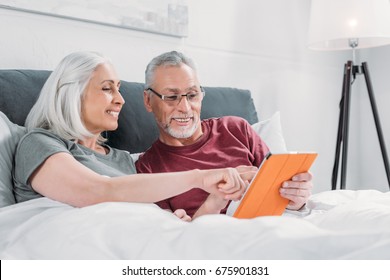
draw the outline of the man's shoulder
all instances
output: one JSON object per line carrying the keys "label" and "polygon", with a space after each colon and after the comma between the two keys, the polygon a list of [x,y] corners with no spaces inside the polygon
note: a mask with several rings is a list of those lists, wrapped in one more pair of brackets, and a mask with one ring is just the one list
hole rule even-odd
{"label": "man's shoulder", "polygon": [[150,147],[144,152],[140,154],[135,164],[137,171],[137,172],[144,173],[150,172],[150,163],[155,161],[153,159],[153,158],[156,154],[157,150],[156,151],[155,145],[157,141],[154,143],[153,143],[151,147]]}
{"label": "man's shoulder", "polygon": [[205,119],[201,122],[205,125],[209,127],[224,128],[231,130],[232,128],[233,130],[240,129],[240,130],[245,129],[250,125],[244,118],[236,116],[224,116],[222,117]]}
{"label": "man's shoulder", "polygon": [[204,119],[201,121],[205,123],[216,124],[248,124],[248,121],[241,117],[237,116],[223,116],[222,117],[218,117],[212,118]]}

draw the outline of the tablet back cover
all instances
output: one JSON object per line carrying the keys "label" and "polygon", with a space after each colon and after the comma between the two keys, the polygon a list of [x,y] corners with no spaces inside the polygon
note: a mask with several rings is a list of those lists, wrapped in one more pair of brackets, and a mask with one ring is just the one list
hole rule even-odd
{"label": "tablet back cover", "polygon": [[240,218],[252,218],[260,216],[270,216],[281,215],[287,206],[289,200],[280,196],[279,189],[284,181],[291,180],[292,177],[298,173],[308,172],[318,153],[284,153],[282,154],[271,154],[264,160],[241,201],[233,215],[233,217]]}

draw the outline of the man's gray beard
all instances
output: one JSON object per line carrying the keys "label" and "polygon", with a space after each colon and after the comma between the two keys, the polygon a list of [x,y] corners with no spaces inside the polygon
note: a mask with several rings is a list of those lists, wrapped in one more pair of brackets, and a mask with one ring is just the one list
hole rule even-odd
{"label": "man's gray beard", "polygon": [[174,138],[182,139],[189,138],[194,134],[197,129],[199,125],[199,120],[197,123],[193,125],[190,129],[184,128],[183,128],[179,130],[177,129],[173,129],[169,126],[165,126],[164,131]]}

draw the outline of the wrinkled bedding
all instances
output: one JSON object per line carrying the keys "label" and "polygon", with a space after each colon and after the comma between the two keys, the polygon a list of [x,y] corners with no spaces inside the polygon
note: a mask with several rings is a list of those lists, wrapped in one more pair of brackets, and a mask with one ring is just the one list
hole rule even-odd
{"label": "wrinkled bedding", "polygon": [[184,222],[153,204],[131,203],[104,203],[82,208],[76,208],[45,198],[37,199],[5,207],[0,209],[0,259],[233,259],[300,259],[305,260],[316,259],[390,259],[390,192],[384,193],[372,190],[350,191],[346,189],[315,194],[310,199],[305,208],[300,211],[287,211],[280,217],[262,217],[246,220],[241,220],[223,215],[213,215],[203,216],[189,223]]}

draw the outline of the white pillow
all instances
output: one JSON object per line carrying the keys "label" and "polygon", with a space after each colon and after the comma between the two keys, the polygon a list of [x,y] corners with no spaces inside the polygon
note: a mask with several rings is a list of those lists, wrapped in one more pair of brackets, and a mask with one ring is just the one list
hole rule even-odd
{"label": "white pillow", "polygon": [[138,160],[139,156],[143,153],[132,153],[134,154],[130,154],[130,155],[132,158],[134,162],[134,163]]}
{"label": "white pillow", "polygon": [[256,132],[263,140],[267,145],[272,153],[287,152],[286,144],[283,136],[281,124],[280,119],[280,112],[278,111],[273,114],[271,118],[254,124],[253,123],[252,127]]}
{"label": "white pillow", "polygon": [[26,129],[13,123],[9,120],[5,114],[0,111],[0,207],[4,207],[15,203],[15,199],[13,193],[13,186],[12,171],[14,158],[14,154],[16,146],[19,140],[25,133]]}

